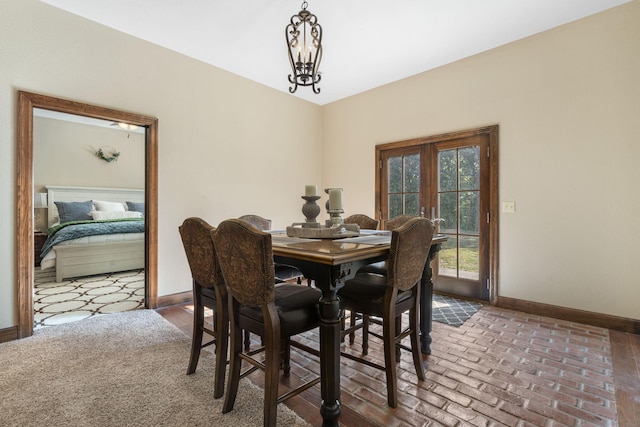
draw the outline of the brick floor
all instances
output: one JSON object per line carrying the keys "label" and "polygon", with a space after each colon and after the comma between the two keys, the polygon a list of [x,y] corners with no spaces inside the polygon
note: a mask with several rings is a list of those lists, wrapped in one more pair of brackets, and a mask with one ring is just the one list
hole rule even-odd
{"label": "brick floor", "polygon": [[[403,351],[398,370],[399,406],[394,409],[387,407],[385,378],[383,372],[344,358],[341,362],[342,412],[340,421],[342,426],[559,426],[618,426],[609,330],[601,328],[492,307],[485,306],[459,328],[434,322],[432,336],[432,354],[423,356],[426,380],[417,380],[410,354]],[[319,387],[317,386],[287,401],[287,405],[312,424],[319,425]],[[312,358],[308,358],[292,349],[292,376],[281,381],[281,391],[319,373],[319,364]],[[370,340],[369,358],[383,361],[382,344],[373,336]],[[359,332],[354,345],[344,344],[345,350],[360,354]],[[318,343],[318,332],[309,332],[303,336],[307,343]],[[254,373],[250,377],[254,383],[261,385],[262,373]]]}
{"label": "brick floor", "polygon": [[[409,352],[403,352],[398,368],[399,406],[395,410],[386,405],[385,373],[346,359],[342,359],[342,404],[360,414],[374,425],[388,426],[421,425],[461,426],[465,425],[486,426],[504,425],[509,426],[617,426],[617,420],[608,329],[600,328],[491,307],[484,307],[463,325],[458,328],[434,322],[432,336],[432,354],[423,358],[427,377],[425,381],[417,380]],[[370,341],[369,358],[380,361],[384,359],[380,342],[373,337]],[[309,369],[318,372],[320,366],[294,353],[293,361],[305,359],[301,373]],[[358,336],[354,345],[344,344],[348,351],[360,353],[360,340]],[[317,341],[317,334],[311,333],[305,337],[310,341]]]}

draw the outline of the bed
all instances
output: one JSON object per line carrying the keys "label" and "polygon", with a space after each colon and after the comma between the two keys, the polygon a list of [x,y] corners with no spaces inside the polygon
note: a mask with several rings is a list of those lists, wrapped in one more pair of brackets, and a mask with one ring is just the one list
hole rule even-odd
{"label": "bed", "polygon": [[[49,236],[43,247],[41,269],[56,268],[56,282],[69,278],[145,268],[144,197],[144,190],[136,189],[57,186],[46,186],[48,195],[48,218]],[[91,205],[89,216],[82,210]]]}

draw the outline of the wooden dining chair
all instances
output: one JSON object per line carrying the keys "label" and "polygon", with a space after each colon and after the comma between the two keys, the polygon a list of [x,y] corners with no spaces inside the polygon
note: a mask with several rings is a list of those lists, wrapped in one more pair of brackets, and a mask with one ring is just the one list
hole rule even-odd
{"label": "wooden dining chair", "polygon": [[[188,375],[195,373],[202,348],[215,344],[215,351],[216,357],[214,379],[214,398],[222,397],[224,392],[225,372],[227,359],[228,339],[228,300],[226,287],[217,260],[212,238],[215,228],[200,218],[191,217],[184,220],[179,229],[192,277],[193,291],[194,316],[190,357],[187,371]],[[213,328],[208,328],[204,323],[204,313],[205,307],[214,310]],[[203,344],[203,333],[209,334],[213,338]]]}
{"label": "wooden dining chair", "polygon": [[[296,267],[289,265],[275,263],[275,278],[282,281],[287,281],[295,278],[298,284],[302,284],[303,273]],[[259,230],[266,231],[271,230],[272,221],[255,214],[249,214],[238,217],[238,219],[242,220],[254,226]]]}
{"label": "wooden dining chair", "polygon": [[[318,302],[322,294],[318,289],[286,283],[274,285],[274,268],[271,235],[237,219],[230,219],[220,223],[214,235],[214,242],[219,262],[229,295],[229,307],[231,343],[229,377],[222,413],[230,412],[235,405],[240,378],[259,368],[265,370],[264,426],[276,426],[277,404],[321,382],[319,377],[303,384],[282,396],[278,396],[279,372],[282,363],[287,376],[290,356],[290,345],[320,357],[317,350],[291,340],[292,336],[316,328],[319,324]],[[264,343],[264,361],[255,358],[257,350],[243,352],[241,333],[243,329],[259,335]],[[247,361],[253,367],[241,374],[241,363]]]}
{"label": "wooden dining chair", "polygon": [[[384,352],[384,366],[370,360],[344,352],[340,353],[345,357],[385,371],[386,375],[388,403],[390,407],[397,407],[397,380],[396,363],[399,359],[398,353],[401,348],[411,351],[417,376],[421,380],[425,379],[419,343],[419,316],[420,288],[419,284],[428,255],[433,234],[433,226],[429,219],[416,217],[409,220],[403,225],[392,231],[387,274],[363,273],[358,272],[354,278],[345,282],[345,286],[338,291],[341,308],[368,316],[375,316],[382,319],[382,336],[364,328],[363,321],[343,331],[342,335],[350,334],[358,329],[363,329],[363,337],[370,334],[383,340]],[[402,331],[398,327],[402,314],[409,311],[409,326]],[[400,342],[406,337],[410,337],[411,347],[406,347]]]}
{"label": "wooden dining chair", "polygon": [[[357,320],[362,319],[364,329],[362,345],[363,353],[367,355],[368,349],[368,333],[369,327],[372,320],[369,316],[363,315],[359,313],[350,313],[350,327],[354,326]],[[386,276],[387,272],[387,260],[369,264],[358,270],[358,273],[368,273],[384,275]],[[415,215],[400,215],[384,222],[384,230],[391,231],[398,228],[411,219],[418,217]],[[352,331],[349,335],[350,344],[353,344],[355,340],[355,335]],[[376,318],[373,323],[379,323]]]}
{"label": "wooden dining chair", "polygon": [[346,224],[357,224],[362,229],[367,229],[374,230],[378,229],[380,221],[376,219],[370,217],[364,214],[354,214],[344,218],[343,222]]}

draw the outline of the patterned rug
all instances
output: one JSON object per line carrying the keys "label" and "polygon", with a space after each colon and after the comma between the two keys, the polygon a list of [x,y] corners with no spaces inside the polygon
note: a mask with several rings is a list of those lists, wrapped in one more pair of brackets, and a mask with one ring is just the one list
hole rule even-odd
{"label": "patterned rug", "polygon": [[433,296],[433,306],[432,319],[435,321],[456,327],[460,326],[481,308],[483,305],[480,303],[458,299],[452,297],[435,294]]}
{"label": "patterned rug", "polygon": [[144,308],[144,289],[145,279],[144,270],[137,270],[66,279],[59,283],[55,282],[55,269],[42,270],[37,266],[35,272],[34,295],[34,327],[52,326],[71,322],[100,314],[107,314]]}

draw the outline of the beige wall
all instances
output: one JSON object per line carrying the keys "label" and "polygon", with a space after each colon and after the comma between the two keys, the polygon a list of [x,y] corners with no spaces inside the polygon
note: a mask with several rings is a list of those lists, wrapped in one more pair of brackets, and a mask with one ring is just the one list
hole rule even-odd
{"label": "beige wall", "polygon": [[[319,107],[216,68],[101,26],[34,0],[0,0],[0,242],[0,329],[17,324],[15,217],[17,90],[25,90],[159,117],[159,295],[165,295],[190,290],[192,282],[177,230],[184,217],[193,215],[202,216],[214,224],[228,217],[249,213],[257,213],[272,219],[275,227],[282,227],[296,219],[301,219],[302,194],[306,183],[321,183],[321,162],[303,162],[306,158],[319,159],[321,154],[321,113]],[[288,64],[283,63],[283,85],[287,88],[286,75]]]}
{"label": "beige wall", "polygon": [[199,215],[213,222],[252,211],[273,219],[275,227],[283,227],[299,216],[304,183],[345,187],[345,210],[373,214],[374,144],[494,124],[500,124],[500,200],[516,201],[516,213],[500,217],[499,295],[640,319],[640,297],[638,251],[640,193],[637,189],[640,125],[636,117],[640,108],[640,5],[638,1],[420,75],[340,101],[321,108],[218,69],[87,21],[33,0],[0,0],[0,255],[0,328],[16,325],[15,236],[16,91],[22,89],[159,117],[159,295],[190,290],[189,274],[176,229],[185,216]]}
{"label": "beige wall", "polygon": [[499,200],[516,202],[516,214],[500,214],[499,295],[590,311],[640,319],[640,190],[640,119],[640,2],[634,2],[493,50],[326,106],[324,110],[323,172],[327,186],[344,186],[346,211],[374,214],[374,146],[378,144],[494,124],[500,124]]}

